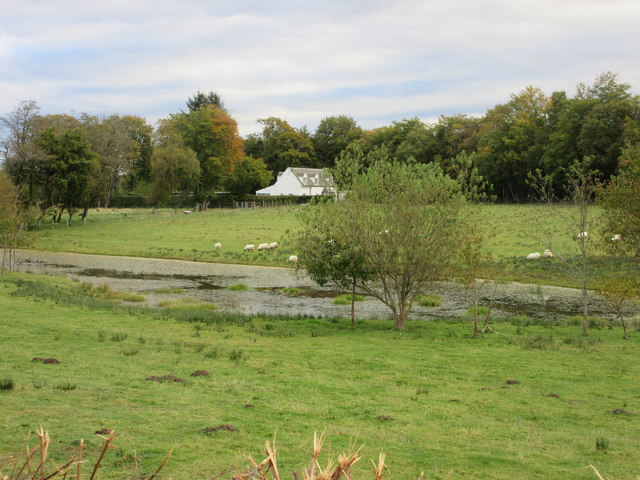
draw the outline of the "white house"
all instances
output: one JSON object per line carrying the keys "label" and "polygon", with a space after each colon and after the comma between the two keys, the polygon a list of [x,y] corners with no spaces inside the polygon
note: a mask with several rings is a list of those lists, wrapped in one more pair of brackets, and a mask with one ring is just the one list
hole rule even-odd
{"label": "white house", "polygon": [[331,175],[323,169],[289,167],[283,172],[279,172],[275,184],[265,188],[256,191],[256,195],[304,195],[313,196],[327,194],[335,194],[335,189],[333,179]]}

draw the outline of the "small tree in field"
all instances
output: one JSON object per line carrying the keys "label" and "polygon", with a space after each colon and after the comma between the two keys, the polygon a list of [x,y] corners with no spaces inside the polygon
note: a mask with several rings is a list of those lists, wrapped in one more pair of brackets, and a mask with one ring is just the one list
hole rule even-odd
{"label": "small tree in field", "polygon": [[373,273],[366,264],[363,254],[357,245],[344,243],[344,237],[341,232],[342,226],[336,222],[334,217],[336,209],[335,205],[326,202],[313,206],[309,206],[300,212],[299,219],[303,227],[296,239],[296,251],[301,252],[297,265],[298,269],[305,270],[312,279],[320,285],[332,284],[351,295],[351,323],[355,327],[355,301],[358,285],[364,285],[373,278]]}
{"label": "small tree in field", "polygon": [[[391,310],[395,328],[403,329],[416,297],[427,290],[430,283],[444,277],[458,254],[465,222],[462,212],[467,203],[456,182],[444,174],[438,165],[432,164],[401,163],[386,159],[378,160],[362,173],[354,175],[344,199],[324,206],[322,215],[335,226],[326,240],[334,242],[326,249],[349,264],[358,267],[360,273],[353,282],[359,290],[380,300]],[[311,242],[301,254],[301,258],[315,256],[320,250],[309,252],[313,247]],[[339,262],[331,268],[339,269]],[[308,224],[304,231],[311,231]]]}
{"label": "small tree in field", "polygon": [[560,220],[568,235],[573,239],[577,252],[562,252],[554,249],[549,236],[547,247],[562,264],[575,280],[582,293],[582,333],[588,336],[588,287],[593,273],[591,263],[593,239],[596,235],[597,224],[592,212],[592,206],[595,200],[596,193],[600,187],[598,179],[598,172],[590,169],[592,159],[587,157],[580,161],[574,162],[568,170],[566,177],[566,186],[567,198],[563,201],[559,201],[555,196],[552,187],[552,179],[548,176],[543,176],[538,169],[530,183],[539,196],[541,200],[550,206],[550,214]]}
{"label": "small tree in field", "polygon": [[0,246],[2,253],[0,272],[11,271],[15,268],[15,250],[23,243],[27,240],[27,224],[35,222],[39,214],[39,210],[34,207],[23,207],[20,202],[19,190],[12,184],[6,172],[0,171]]}

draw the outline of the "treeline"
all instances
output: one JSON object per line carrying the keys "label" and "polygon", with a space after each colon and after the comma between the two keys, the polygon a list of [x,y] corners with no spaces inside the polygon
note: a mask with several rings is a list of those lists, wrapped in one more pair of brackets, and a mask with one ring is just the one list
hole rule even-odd
{"label": "treeline", "polygon": [[244,139],[239,136],[236,122],[230,115],[218,94],[199,92],[186,102],[186,110],[170,115],[154,128],[140,117],[113,115],[103,118],[86,115],[40,115],[36,101],[22,102],[13,112],[1,117],[4,168],[21,191],[26,203],[40,205],[43,209],[57,207],[58,217],[63,212],[85,211],[90,206],[109,206],[114,194],[133,193],[145,196],[153,206],[163,205],[176,195],[188,194],[195,208],[206,209],[217,192],[224,191],[239,196],[247,195],[271,183],[279,171],[291,166],[332,167],[342,152],[357,149],[370,158],[390,156],[403,161],[412,159],[419,163],[438,162],[447,173],[460,162],[461,155],[491,185],[499,201],[528,201],[534,195],[527,181],[528,174],[538,169],[552,178],[560,196],[567,168],[576,160],[587,158],[605,182],[618,171],[620,154],[625,143],[638,143],[639,98],[631,93],[629,84],[620,82],[615,74],[605,73],[596,78],[592,85],[578,84],[572,98],[565,92],[554,92],[549,96],[532,85],[512,95],[508,102],[495,106],[479,118],[463,115],[441,116],[436,123],[427,124],[415,117],[370,130],[364,130],[349,116],[331,116],[322,120],[314,132],[289,125],[286,120],[273,117],[259,120],[263,130]]}

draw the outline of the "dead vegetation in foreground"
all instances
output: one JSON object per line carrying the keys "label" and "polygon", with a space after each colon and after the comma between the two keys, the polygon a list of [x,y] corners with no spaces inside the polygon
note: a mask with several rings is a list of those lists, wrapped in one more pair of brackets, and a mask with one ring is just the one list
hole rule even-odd
{"label": "dead vegetation in foreground", "polygon": [[[111,445],[117,436],[115,430],[103,429],[107,436],[99,435],[103,431],[95,432],[103,439],[97,460],[93,464],[87,477],[88,468],[83,472],[83,467],[89,463],[83,458],[84,448],[84,440],[80,440],[78,448],[74,456],[62,465],[58,465],[48,456],[50,437],[42,428],[35,431],[38,441],[34,448],[29,447],[30,434],[27,439],[27,444],[22,452],[0,462],[0,480],[63,480],[70,479],[81,480],[85,479],[94,480],[107,450],[115,448]],[[324,439],[324,433],[319,436],[314,432],[313,451],[309,465],[301,473],[293,471],[293,480],[352,480],[352,467],[362,459],[360,453],[362,446],[355,451],[351,448],[346,454],[338,455],[337,460],[329,459],[323,468],[319,461]],[[234,468],[213,476],[210,480],[214,480],[231,473],[231,480],[283,480],[277,464],[277,454],[274,437],[273,443],[265,442],[265,458],[259,463],[251,457],[247,457],[250,464],[242,472],[233,474]],[[381,480],[386,470],[384,453],[380,453],[377,463],[372,460],[371,480]],[[135,478],[145,480],[154,480],[165,466],[172,454],[172,448],[153,474],[147,477],[136,472]],[[606,480],[593,465],[589,465],[599,480]],[[425,480],[424,471],[417,480]],[[447,480],[453,475],[451,470],[446,477]]]}

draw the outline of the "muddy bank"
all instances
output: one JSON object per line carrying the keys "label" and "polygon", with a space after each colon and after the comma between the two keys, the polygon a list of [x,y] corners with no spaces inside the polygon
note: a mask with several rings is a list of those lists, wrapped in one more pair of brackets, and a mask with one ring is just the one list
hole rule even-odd
{"label": "muddy bank", "polygon": [[[350,315],[350,306],[333,305],[333,298],[340,293],[331,288],[317,286],[306,276],[286,268],[204,263],[176,260],[30,251],[17,251],[17,271],[64,276],[95,285],[108,285],[114,290],[144,294],[148,304],[153,306],[164,300],[187,297],[216,304],[220,309],[250,314],[258,313],[334,317],[346,317]],[[575,289],[514,283],[494,285],[490,283],[480,289],[480,305],[492,304],[492,316],[499,317],[518,315],[559,317],[577,315],[581,312],[581,292]],[[442,282],[433,285],[432,293],[442,296],[441,307],[415,307],[411,318],[453,317],[464,315],[472,302],[471,291],[455,283]],[[358,318],[389,318],[389,309],[376,299],[369,298],[357,304],[356,310]],[[608,317],[610,312],[602,298],[596,295],[590,295],[590,315]],[[245,284],[249,290],[235,292],[227,287]]]}

